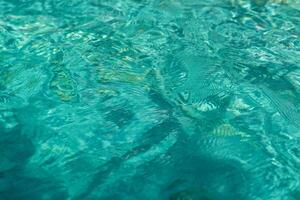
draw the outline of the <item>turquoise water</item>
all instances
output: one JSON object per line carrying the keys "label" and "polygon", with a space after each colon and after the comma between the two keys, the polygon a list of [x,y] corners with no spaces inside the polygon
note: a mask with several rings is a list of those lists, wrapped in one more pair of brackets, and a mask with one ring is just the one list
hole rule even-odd
{"label": "turquoise water", "polygon": [[93,0],[0,0],[0,200],[189,200],[300,200],[300,2],[295,0]]}

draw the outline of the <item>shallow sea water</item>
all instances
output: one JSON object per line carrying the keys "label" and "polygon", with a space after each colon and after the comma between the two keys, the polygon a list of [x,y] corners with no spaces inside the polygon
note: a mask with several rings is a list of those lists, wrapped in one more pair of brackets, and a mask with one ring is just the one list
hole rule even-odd
{"label": "shallow sea water", "polygon": [[295,0],[93,0],[0,0],[0,200],[165,200],[300,200],[300,2]]}

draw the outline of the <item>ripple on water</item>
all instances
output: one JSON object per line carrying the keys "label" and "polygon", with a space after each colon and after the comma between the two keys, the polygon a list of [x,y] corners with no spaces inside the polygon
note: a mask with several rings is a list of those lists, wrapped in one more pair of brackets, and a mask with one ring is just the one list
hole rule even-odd
{"label": "ripple on water", "polygon": [[121,1],[75,0],[0,0],[0,196],[5,199],[194,199],[296,199],[299,195],[299,113],[299,2],[295,0],[207,0],[203,1],[185,0],[140,1],[136,0]]}

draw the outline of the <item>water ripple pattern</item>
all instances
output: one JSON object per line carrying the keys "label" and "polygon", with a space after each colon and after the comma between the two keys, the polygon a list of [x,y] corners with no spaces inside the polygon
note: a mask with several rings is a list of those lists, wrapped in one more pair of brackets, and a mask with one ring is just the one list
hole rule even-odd
{"label": "water ripple pattern", "polygon": [[300,0],[0,0],[0,200],[202,200],[300,200]]}

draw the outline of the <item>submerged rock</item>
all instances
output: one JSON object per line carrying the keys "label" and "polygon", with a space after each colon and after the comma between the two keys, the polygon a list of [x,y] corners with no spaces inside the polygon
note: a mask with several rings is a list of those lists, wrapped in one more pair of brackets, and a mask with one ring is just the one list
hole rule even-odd
{"label": "submerged rock", "polygon": [[196,188],[189,188],[176,193],[171,195],[169,199],[172,200],[213,200],[213,199],[208,192],[204,189],[195,187]]}
{"label": "submerged rock", "polygon": [[66,70],[62,69],[56,69],[53,71],[54,75],[50,83],[50,89],[58,96],[60,100],[68,102],[69,101],[76,100],[77,96],[77,89],[76,82],[72,79],[70,75]]}

